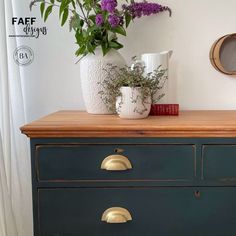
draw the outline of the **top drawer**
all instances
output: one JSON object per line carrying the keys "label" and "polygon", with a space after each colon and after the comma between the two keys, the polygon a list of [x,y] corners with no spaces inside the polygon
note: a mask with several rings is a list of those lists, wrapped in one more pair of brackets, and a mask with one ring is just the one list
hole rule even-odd
{"label": "top drawer", "polygon": [[92,144],[70,145],[63,145],[40,145],[36,146],[36,168],[38,181],[53,181],[53,182],[68,181],[127,181],[190,181],[194,178],[195,172],[195,146],[191,145],[171,144],[166,145],[146,144],[128,145],[102,144],[96,145]]}
{"label": "top drawer", "polygon": [[210,180],[214,180],[226,182],[236,182],[236,145],[231,145],[227,144],[229,145],[203,145],[202,154],[203,152],[202,159],[202,179]]}

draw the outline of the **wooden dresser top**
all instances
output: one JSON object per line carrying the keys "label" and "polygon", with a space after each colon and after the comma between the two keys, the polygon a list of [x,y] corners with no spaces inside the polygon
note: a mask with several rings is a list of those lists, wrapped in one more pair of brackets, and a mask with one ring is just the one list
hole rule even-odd
{"label": "wooden dresser top", "polygon": [[34,138],[65,137],[236,137],[236,111],[181,111],[179,116],[151,116],[146,119],[138,120],[129,120],[121,119],[117,116],[113,115],[93,115],[80,111],[58,111],[31,123],[21,127],[21,131],[29,137]]}

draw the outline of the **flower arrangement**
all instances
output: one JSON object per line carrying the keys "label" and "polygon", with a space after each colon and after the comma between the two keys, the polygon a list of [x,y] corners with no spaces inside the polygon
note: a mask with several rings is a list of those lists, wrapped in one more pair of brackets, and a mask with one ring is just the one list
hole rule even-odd
{"label": "flower arrangement", "polygon": [[[156,98],[157,91],[162,89],[167,79],[166,72],[160,65],[157,69],[152,72],[145,74],[145,66],[138,64],[132,64],[135,66],[128,66],[121,68],[109,63],[108,68],[104,69],[106,74],[104,81],[100,82],[102,89],[99,93],[103,102],[107,107],[108,110],[112,112],[118,112],[122,104],[122,99],[120,99],[119,105],[115,107],[115,103],[117,102],[117,98],[122,96],[121,87],[128,87],[138,89],[140,93],[140,97],[133,97],[131,102],[136,103],[139,99],[143,102],[143,106],[140,111],[136,106],[134,111],[141,114],[146,111],[145,104],[147,100],[150,100],[150,104],[155,103],[162,98],[165,94],[159,94]],[[136,57],[131,58],[135,63]]]}
{"label": "flower arrangement", "polygon": [[142,2],[136,2],[133,0],[126,0],[126,3],[119,7],[117,0],[39,0],[34,0],[30,2],[30,10],[36,3],[40,3],[41,17],[46,21],[54,8],[59,7],[59,16],[61,20],[61,27],[69,20],[69,25],[70,31],[74,30],[75,34],[76,42],[79,48],[76,52],[76,56],[84,56],[89,53],[93,53],[98,46],[102,48],[103,55],[106,55],[111,48],[118,50],[124,46],[118,42],[117,33],[126,37],[126,28],[129,26],[130,22],[137,18],[144,16],[148,16],[153,14],[157,14],[164,11],[168,11],[171,17],[171,11],[169,7],[161,5],[157,3],[150,3],[146,1]]}

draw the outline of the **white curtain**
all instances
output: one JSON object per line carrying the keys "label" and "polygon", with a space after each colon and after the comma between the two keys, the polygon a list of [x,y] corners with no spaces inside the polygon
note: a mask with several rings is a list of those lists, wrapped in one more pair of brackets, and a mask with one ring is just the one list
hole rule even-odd
{"label": "white curtain", "polygon": [[20,133],[19,127],[25,124],[25,114],[20,67],[13,62],[13,54],[14,50],[17,46],[17,41],[13,39],[9,40],[7,32],[9,21],[13,15],[12,4],[11,0],[0,0],[0,236],[32,236],[32,213],[31,198],[30,163],[28,145],[26,137]]}

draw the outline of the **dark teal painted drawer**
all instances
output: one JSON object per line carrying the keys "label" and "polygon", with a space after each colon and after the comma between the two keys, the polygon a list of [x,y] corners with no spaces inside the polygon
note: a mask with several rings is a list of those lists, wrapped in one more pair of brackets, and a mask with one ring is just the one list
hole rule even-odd
{"label": "dark teal painted drawer", "polygon": [[[212,188],[179,188],[174,187],[170,188],[141,188],[101,189],[97,188],[85,189],[38,189],[38,208],[39,236],[106,236],[110,235],[115,236],[142,236],[146,235],[153,236],[224,236],[235,236],[236,228],[235,220],[236,208],[236,189],[230,187],[226,188],[210,187]],[[115,224],[102,222],[101,218],[105,210],[112,207],[121,207],[127,209],[130,213],[133,220],[126,223]]]}
{"label": "dark teal painted drawer", "polygon": [[[99,144],[99,145],[90,144],[86,145],[42,145],[36,146],[36,164],[37,176],[39,181],[93,181],[91,180],[101,181],[118,180],[123,181],[127,180],[134,181],[140,180],[149,181],[190,181],[194,178],[196,169],[195,162],[196,164],[195,145],[183,145],[179,144],[157,145],[152,144],[125,145],[124,144],[118,145]],[[114,153],[118,148],[123,150],[122,154],[128,158],[133,168],[131,169],[120,171],[110,171],[101,169],[101,164],[106,157]]]}
{"label": "dark teal painted drawer", "polygon": [[230,181],[236,182],[236,145],[203,145],[202,154],[203,152],[202,159],[202,178],[208,180],[217,180],[225,182],[225,181],[229,182]]}

